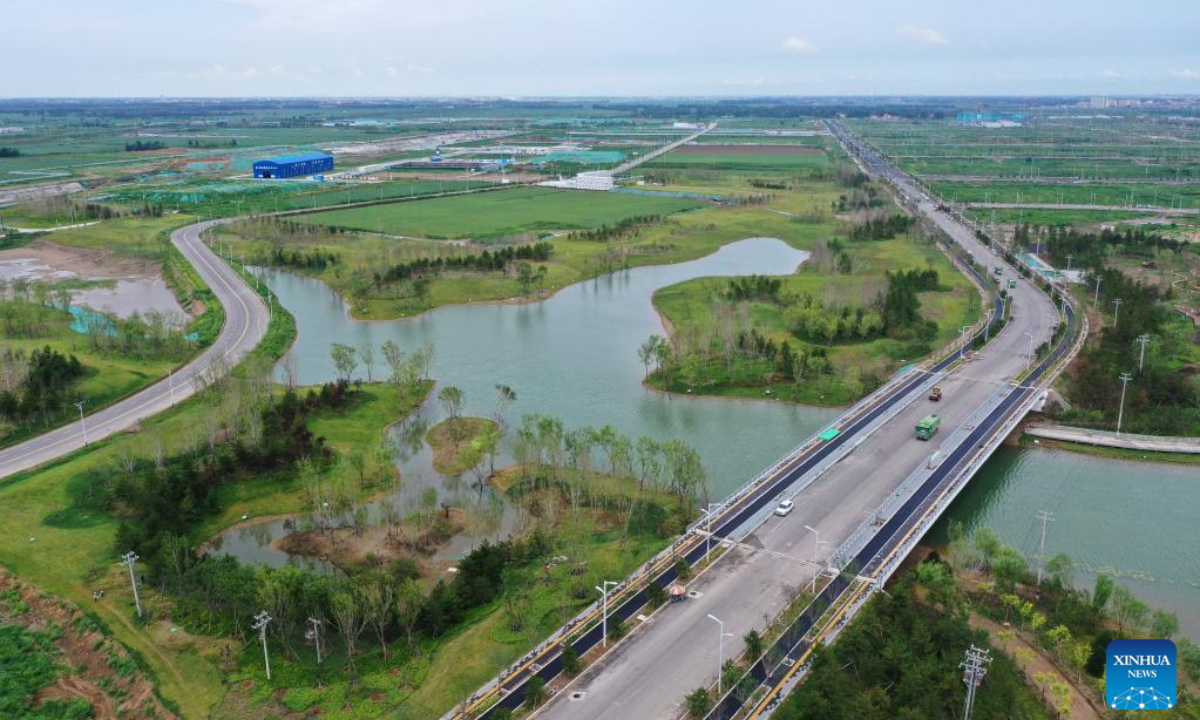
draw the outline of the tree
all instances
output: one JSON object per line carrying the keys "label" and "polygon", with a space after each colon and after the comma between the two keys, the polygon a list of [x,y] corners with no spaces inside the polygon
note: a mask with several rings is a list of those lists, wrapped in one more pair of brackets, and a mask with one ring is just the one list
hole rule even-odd
{"label": "tree", "polygon": [[1145,620],[1149,609],[1147,605],[1136,596],[1133,592],[1123,585],[1117,585],[1112,591],[1112,606],[1114,617],[1118,623],[1119,631],[1123,634],[1127,626],[1132,630],[1138,629]]}
{"label": "tree", "polygon": [[345,643],[347,659],[352,673],[357,674],[354,658],[357,642],[366,625],[365,615],[362,610],[359,596],[351,589],[345,589],[335,593],[331,599],[332,616]]}
{"label": "tree", "polygon": [[1096,578],[1091,603],[1093,610],[1098,613],[1102,613],[1108,604],[1114,590],[1115,582],[1110,576],[1105,573],[1099,573]]}
{"label": "tree", "polygon": [[397,386],[401,385],[404,379],[405,357],[400,347],[394,341],[389,339],[383,344],[381,348],[384,360],[390,370],[389,381]]}
{"label": "tree", "polygon": [[577,675],[581,668],[580,656],[573,646],[568,645],[561,654],[561,662],[563,670],[567,675],[572,676]]}
{"label": "tree", "polygon": [[638,349],[638,357],[644,368],[644,377],[648,377],[650,366],[655,363],[657,356],[657,342],[660,338],[656,335],[651,335]]}
{"label": "tree", "polygon": [[1159,609],[1155,609],[1152,614],[1149,633],[1152,638],[1161,639],[1170,639],[1179,632],[1180,626],[1177,616],[1173,613]]}
{"label": "tree", "polygon": [[761,634],[755,629],[751,629],[743,638],[746,654],[751,662],[762,656],[765,650],[765,641]]}
{"label": "tree", "polygon": [[505,432],[507,428],[507,424],[505,416],[505,412],[509,406],[517,400],[517,394],[513,388],[505,384],[496,384],[495,389],[497,393],[497,408],[494,417],[501,433]]}
{"label": "tree", "polygon": [[525,689],[525,702],[534,708],[544,702],[547,696],[544,679],[537,675],[535,675],[526,682]]}
{"label": "tree", "polygon": [[364,587],[361,599],[365,618],[375,629],[381,648],[382,657],[386,659],[388,655],[386,632],[391,620],[394,608],[395,592],[395,587],[390,579],[376,573]]}
{"label": "tree", "polygon": [[689,716],[695,720],[699,720],[704,717],[708,713],[712,706],[712,700],[708,687],[701,687],[686,696],[685,701]]}
{"label": "tree", "polygon": [[350,346],[338,343],[331,344],[331,357],[337,370],[339,379],[348,382],[353,379],[353,375],[357,369],[358,363],[355,349]]}
{"label": "tree", "polygon": [[373,382],[373,372],[375,361],[374,347],[372,341],[368,340],[362,343],[359,348],[358,354],[366,370],[368,382]]}
{"label": "tree", "polygon": [[395,598],[395,615],[397,623],[404,631],[409,649],[413,650],[413,633],[419,622],[424,603],[424,594],[419,583],[415,579],[410,577],[400,584],[397,590]]}
{"label": "tree", "polygon": [[535,275],[531,264],[526,262],[522,262],[517,264],[517,282],[522,296],[526,296],[530,295],[535,281]]}
{"label": "tree", "polygon": [[647,586],[647,599],[651,608],[657,608],[666,602],[667,596],[666,592],[661,584],[656,581]]}
{"label": "tree", "polygon": [[462,412],[463,405],[465,401],[465,393],[460,389],[454,386],[446,386],[440,390],[438,398],[451,420],[457,420]]}

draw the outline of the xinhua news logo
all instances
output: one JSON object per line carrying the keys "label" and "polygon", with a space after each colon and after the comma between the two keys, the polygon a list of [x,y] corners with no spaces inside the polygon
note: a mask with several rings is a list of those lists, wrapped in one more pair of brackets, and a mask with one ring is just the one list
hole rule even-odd
{"label": "xinhua news logo", "polygon": [[1171,640],[1114,640],[1107,646],[1106,693],[1110,708],[1125,710],[1172,709],[1176,701],[1176,646]]}

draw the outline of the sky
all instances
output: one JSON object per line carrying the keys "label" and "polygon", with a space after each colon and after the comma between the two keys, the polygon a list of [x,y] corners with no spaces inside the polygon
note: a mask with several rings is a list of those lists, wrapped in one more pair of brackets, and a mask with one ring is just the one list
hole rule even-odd
{"label": "sky", "polygon": [[818,3],[807,0],[469,0],[0,0],[0,97],[229,96],[447,97],[462,96],[1037,95],[1057,94],[1100,95],[1200,94],[1200,0],[836,0]]}

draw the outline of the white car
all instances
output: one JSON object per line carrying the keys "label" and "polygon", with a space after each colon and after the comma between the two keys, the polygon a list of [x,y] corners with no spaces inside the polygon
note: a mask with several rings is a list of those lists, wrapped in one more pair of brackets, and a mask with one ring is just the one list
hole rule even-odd
{"label": "white car", "polygon": [[795,506],[793,501],[789,500],[781,501],[775,510],[775,515],[780,516],[786,516],[792,512]]}

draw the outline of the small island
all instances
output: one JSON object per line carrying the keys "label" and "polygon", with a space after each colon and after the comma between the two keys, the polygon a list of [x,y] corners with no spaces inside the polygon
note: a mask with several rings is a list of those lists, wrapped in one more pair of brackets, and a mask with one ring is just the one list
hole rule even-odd
{"label": "small island", "polygon": [[433,466],[436,472],[445,476],[457,476],[476,468],[482,469],[494,455],[500,440],[500,427],[495,421],[487,418],[464,416],[453,416],[435,425],[427,432],[426,439],[434,453]]}

